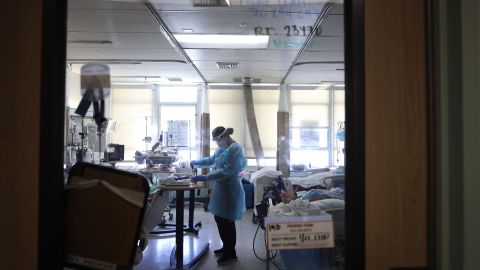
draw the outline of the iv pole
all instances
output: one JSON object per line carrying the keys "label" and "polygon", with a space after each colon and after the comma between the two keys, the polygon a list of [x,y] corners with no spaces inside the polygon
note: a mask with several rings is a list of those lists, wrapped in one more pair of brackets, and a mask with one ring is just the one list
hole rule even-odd
{"label": "iv pole", "polygon": [[144,116],[145,118],[145,136],[143,140],[145,142],[146,146],[145,150],[148,151],[148,144],[151,143],[152,138],[148,136],[148,118],[152,116]]}

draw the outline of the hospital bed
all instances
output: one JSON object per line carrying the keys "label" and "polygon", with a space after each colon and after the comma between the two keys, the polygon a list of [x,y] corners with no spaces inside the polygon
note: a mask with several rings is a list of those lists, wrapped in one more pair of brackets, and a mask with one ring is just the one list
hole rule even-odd
{"label": "hospital bed", "polygon": [[[252,173],[251,173],[249,181],[254,184],[254,206],[259,204],[262,202],[265,193],[267,189],[271,188],[273,183],[278,177],[282,175],[282,172],[267,168],[263,168]],[[258,219],[258,212],[255,206],[254,209],[252,218],[252,222],[257,225]]]}
{"label": "hospital bed", "polygon": [[334,171],[324,171],[307,176],[303,177],[290,177],[286,179],[291,183],[295,193],[299,191],[307,191],[313,189],[330,189],[334,187],[339,187],[344,188],[345,175],[341,174],[335,174]]}

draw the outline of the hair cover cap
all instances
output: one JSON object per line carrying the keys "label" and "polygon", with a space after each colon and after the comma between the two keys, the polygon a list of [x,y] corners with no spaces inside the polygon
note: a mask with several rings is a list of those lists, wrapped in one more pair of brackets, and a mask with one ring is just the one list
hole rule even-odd
{"label": "hair cover cap", "polygon": [[233,134],[233,128],[229,128],[225,129],[226,128],[222,126],[218,126],[212,130],[212,138],[214,141],[221,137]]}

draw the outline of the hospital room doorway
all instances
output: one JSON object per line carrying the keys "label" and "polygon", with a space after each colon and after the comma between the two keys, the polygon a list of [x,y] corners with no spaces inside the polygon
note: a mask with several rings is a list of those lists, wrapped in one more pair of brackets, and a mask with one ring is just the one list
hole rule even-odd
{"label": "hospital room doorway", "polygon": [[[162,30],[158,39],[160,19],[168,26],[175,14],[184,14],[178,9],[163,9],[163,4],[188,4],[191,14],[181,17],[186,21],[205,10],[210,17],[193,22],[194,27],[227,12],[228,19],[212,25],[232,26],[235,11],[225,6],[205,7],[196,2],[160,1],[69,1],[52,1],[8,3],[5,10],[13,16],[2,17],[17,34],[10,34],[6,49],[8,66],[15,67],[8,75],[7,88],[17,90],[10,91],[5,108],[12,111],[8,124],[16,128],[16,132],[5,132],[9,152],[7,177],[20,181],[9,181],[3,193],[5,198],[18,203],[5,204],[8,224],[23,233],[7,235],[5,247],[21,245],[33,260],[37,255],[38,269],[58,269],[64,254],[62,233],[63,229],[64,174],[68,173],[65,148],[71,143],[75,151],[75,140],[66,140],[68,134],[92,130],[79,124],[71,129],[66,126],[66,102],[74,109],[81,101],[81,66],[92,62],[107,63],[115,89],[109,90],[120,92],[121,86],[139,92],[131,96],[132,102],[142,103],[141,99],[156,90],[153,86],[165,87],[169,84],[179,84],[194,76],[201,86],[208,85],[209,100],[214,101],[213,91],[230,91],[215,83],[228,83],[230,87],[252,90],[253,104],[259,124],[270,118],[273,126],[277,115],[285,116],[285,108],[278,114],[260,119],[260,115],[272,115],[282,99],[282,79],[288,71],[285,82],[300,69],[306,69],[296,75],[303,74],[318,64],[297,65],[280,71],[273,66],[264,69],[269,76],[256,77],[257,71],[248,78],[244,68],[265,67],[258,59],[278,64],[284,55],[297,56],[289,50],[304,46],[302,42],[283,42],[279,36],[270,44],[280,52],[233,49],[238,61],[226,61],[229,57],[223,49],[193,48],[181,43],[173,34],[187,34],[196,27]],[[431,60],[430,33],[432,29],[429,5],[444,1],[346,1],[344,5],[345,39],[345,130],[346,200],[346,268],[386,269],[429,266],[436,247],[429,241],[437,236],[434,224],[439,221],[432,214],[437,210],[430,196],[436,189],[428,184],[437,171],[430,165],[437,146],[431,136],[437,131],[430,121],[432,98],[429,93],[431,68],[426,61]],[[251,16],[234,24],[255,36],[270,36],[280,29],[283,36],[307,35],[317,32],[298,22],[278,25],[248,25],[257,19],[295,17],[289,6],[271,7],[272,1],[227,1],[235,5],[244,4]],[[220,100],[208,111],[212,116],[239,117],[239,138],[246,147],[252,167],[260,162],[275,162],[271,139],[266,139],[258,125],[258,136],[252,134],[248,124],[246,103]],[[298,133],[299,141],[311,150],[330,151],[337,137],[331,132],[326,136],[330,141],[314,144],[315,138],[324,138],[325,125],[316,125],[307,119],[308,130]],[[85,147],[79,149],[97,161],[102,158],[102,151],[95,151],[102,142],[127,146],[121,142],[112,141],[112,134],[108,133],[96,143],[96,137],[85,139]],[[140,142],[138,149],[152,148],[159,136],[145,135],[152,129],[134,128],[132,134],[138,131],[141,137],[132,136],[134,142]],[[8,265],[19,266],[27,263],[15,249],[6,248]],[[109,132],[118,132],[111,114],[114,110],[107,97],[104,108],[104,116],[113,120]],[[257,159],[255,144],[247,145],[252,138],[261,138],[264,159]],[[235,108],[238,113],[225,113],[217,108],[223,104]],[[278,98],[267,98],[256,90],[278,92]],[[320,14],[307,7],[298,19]],[[295,173],[310,168],[310,164],[296,164]],[[304,98],[303,106],[310,106],[319,99]],[[165,75],[143,73],[150,68]],[[462,5],[450,4],[459,15]],[[255,85],[272,83],[273,90],[264,85],[259,90]],[[144,108],[155,108],[152,102],[143,102]],[[116,19],[132,20],[125,23],[110,23]],[[140,39],[142,35],[150,36],[152,43]],[[220,72],[227,74],[226,78],[214,79]],[[199,118],[207,114],[202,103]],[[311,1],[290,1],[296,4],[307,4]],[[124,155],[123,159],[135,160],[135,156]],[[268,10],[257,8],[257,4],[268,6]],[[164,38],[163,33],[173,33],[171,38]],[[449,30],[459,33],[455,27],[449,24]],[[318,70],[303,79],[314,78]],[[184,71],[192,76],[176,76]],[[321,50],[312,54],[325,55]],[[32,224],[38,224],[37,230],[32,229]],[[77,26],[67,30],[67,24]],[[455,56],[458,50],[452,50],[451,56]],[[41,143],[24,144],[33,140]],[[172,49],[178,45],[185,50]],[[122,147],[110,146],[112,151]],[[297,63],[306,61],[300,56]],[[197,55],[206,57],[203,62]],[[457,236],[446,232],[447,237]],[[130,12],[143,15],[131,16]],[[25,163],[32,169],[25,170]]]}
{"label": "hospital room doorway", "polygon": [[[292,255],[303,254],[327,269],[362,269],[377,262],[371,255],[388,242],[375,238],[380,244],[366,245],[366,233],[372,233],[375,228],[386,228],[389,224],[378,223],[375,219],[366,221],[366,191],[379,195],[383,189],[374,189],[384,185],[371,162],[384,161],[385,168],[390,168],[386,152],[368,152],[365,144],[385,146],[366,137],[367,116],[380,116],[379,123],[388,124],[389,114],[381,114],[387,107],[371,112],[365,106],[366,69],[390,74],[388,69],[375,70],[376,65],[365,66],[365,45],[373,45],[365,40],[363,1],[351,2],[329,1],[83,1],[69,0],[67,9],[66,50],[65,69],[66,79],[65,106],[77,110],[82,101],[82,66],[93,62],[104,64],[109,68],[110,95],[105,95],[104,117],[116,123],[110,134],[96,141],[95,137],[80,147],[71,137],[83,134],[84,127],[65,126],[61,131],[66,137],[62,150],[89,152],[93,162],[100,162],[105,152],[95,147],[102,143],[125,146],[130,152],[117,162],[118,170],[147,166],[147,151],[166,150],[174,152],[175,145],[168,145],[162,131],[180,130],[175,139],[186,138],[193,153],[198,157],[215,150],[214,142],[201,136],[216,126],[223,125],[235,128],[235,140],[244,146],[246,161],[246,171],[251,175],[263,169],[279,173],[293,189],[290,202],[281,202],[281,195],[274,206],[304,203],[334,226],[328,246],[314,246],[315,255],[299,252]],[[49,241],[54,226],[46,229],[48,212],[62,221],[57,211],[63,195],[46,197],[46,189],[52,185],[58,189],[58,183],[42,183],[40,195],[40,237],[39,266],[60,260],[53,255],[63,254],[62,238],[58,236]],[[188,101],[187,110],[195,108],[194,118],[184,119],[172,111],[165,124],[160,116],[192,96],[182,95],[172,104],[162,103],[161,89],[191,87],[197,91],[196,100]],[[134,115],[139,128],[131,129],[131,133],[139,136],[115,138],[117,130],[133,122],[115,120]],[[285,268],[289,270],[289,250],[270,247],[268,251],[277,250]],[[413,264],[421,266],[425,256],[422,242]],[[371,125],[369,135],[387,134],[377,125]],[[63,158],[65,173],[77,162]],[[380,205],[373,195],[367,203],[371,210]],[[134,92],[122,99],[114,99],[119,92]],[[385,15],[373,13],[372,19],[391,19]],[[65,108],[61,108],[65,118],[76,117]],[[378,182],[366,187],[366,175]],[[371,29],[369,39],[382,39]],[[323,205],[326,201],[338,203],[335,208]],[[382,265],[396,262],[393,254]],[[395,248],[408,253],[403,243]],[[185,122],[192,132],[185,136]],[[401,207],[404,200],[396,200],[395,207]],[[58,166],[46,160],[46,168]],[[414,14],[420,19],[424,15],[421,10]],[[258,225],[250,220],[244,226]],[[397,5],[411,11],[412,6]],[[370,99],[381,105],[382,99]],[[391,114],[397,119],[400,114],[396,111]],[[323,242],[313,237],[315,245]],[[259,260],[255,266],[268,264]],[[383,98],[382,92],[372,92]],[[42,172],[50,177],[54,172]],[[422,184],[417,194],[423,194]],[[316,195],[312,201],[306,195]],[[379,90],[374,83],[370,89]],[[419,160],[425,157],[420,150]],[[415,38],[423,33],[414,32]],[[420,112],[425,108],[417,104]],[[421,173],[422,182],[427,177]],[[382,57],[372,58],[381,62]],[[415,167],[415,175],[421,170]],[[397,184],[400,179],[392,178]]]}
{"label": "hospital room doorway", "polygon": [[[294,210],[294,216],[310,215],[313,221],[298,226],[326,223],[327,227],[310,232],[311,243],[295,239],[296,250],[290,250],[288,243],[269,244],[256,249],[269,249],[266,260],[250,260],[261,268],[266,264],[276,265],[272,254],[279,254],[282,267],[289,270],[309,260],[314,268],[344,269],[346,261],[345,202],[347,187],[345,176],[347,155],[345,144],[347,133],[346,109],[344,5],[342,1],[189,1],[89,1],[69,0],[67,19],[67,107],[72,108],[65,117],[69,119],[75,118],[82,103],[88,64],[99,63],[109,68],[109,94],[104,91],[105,117],[116,126],[107,132],[104,143],[123,148],[123,159],[110,161],[118,169],[138,173],[150,170],[174,168],[178,172],[187,172],[189,162],[216,152],[214,142],[205,137],[216,126],[231,127],[234,131],[232,138],[244,148],[246,161],[242,181],[253,186],[251,202],[246,202],[249,225],[253,230],[275,215],[288,223],[287,213],[281,213],[282,206],[296,209],[302,202],[306,210]],[[65,143],[71,157],[90,155],[93,163],[102,164],[104,150],[95,146],[103,143],[94,136],[80,145],[84,127],[70,126],[65,131],[73,137]],[[79,161],[71,158],[64,163],[67,172]],[[264,204],[271,208],[268,215],[256,208]],[[287,257],[297,253],[305,257],[302,262]],[[161,183],[163,175],[157,174],[152,181]],[[209,196],[210,192],[198,192],[197,197]],[[328,235],[327,240],[321,240],[318,235]],[[96,126],[92,120],[87,125]]]}

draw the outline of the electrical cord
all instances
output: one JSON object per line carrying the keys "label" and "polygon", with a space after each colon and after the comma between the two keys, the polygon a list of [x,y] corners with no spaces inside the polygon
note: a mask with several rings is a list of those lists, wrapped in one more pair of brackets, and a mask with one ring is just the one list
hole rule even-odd
{"label": "electrical cord", "polygon": [[277,264],[274,258],[276,257],[273,257],[271,261],[274,266],[279,270],[281,270],[281,269]]}
{"label": "electrical cord", "polygon": [[258,231],[260,227],[260,224],[258,224],[253,240],[253,246],[252,244],[254,254],[256,258],[260,260],[260,261],[264,261],[268,260],[266,258],[264,259],[258,256],[255,250],[255,241]]}
{"label": "electrical cord", "polygon": [[[273,252],[271,252],[272,254],[271,258],[269,255],[270,251],[268,251],[267,254],[267,259],[273,259],[277,256],[278,250],[277,252],[276,250],[274,255]],[[265,230],[264,232],[264,241],[265,247],[267,250],[267,240]]]}
{"label": "electrical cord", "polygon": [[[278,250],[275,250],[275,252],[267,250],[267,257],[268,263],[272,262],[273,265],[279,270],[281,270],[278,266],[275,261],[275,257],[276,258],[278,254]],[[267,247],[267,240],[265,230],[264,232],[264,242],[266,249]]]}
{"label": "electrical cord", "polygon": [[[275,261],[276,256],[278,255],[278,251],[273,252],[271,251],[267,251],[267,256],[266,258],[262,258],[256,253],[255,248],[255,243],[256,237],[258,233],[260,226],[260,222],[259,225],[258,225],[253,239],[253,243],[252,246],[255,257],[261,261],[269,263],[271,262],[275,267],[276,269],[281,270],[282,270]],[[267,241],[265,231],[264,233],[264,239],[265,249],[267,246]]]}

